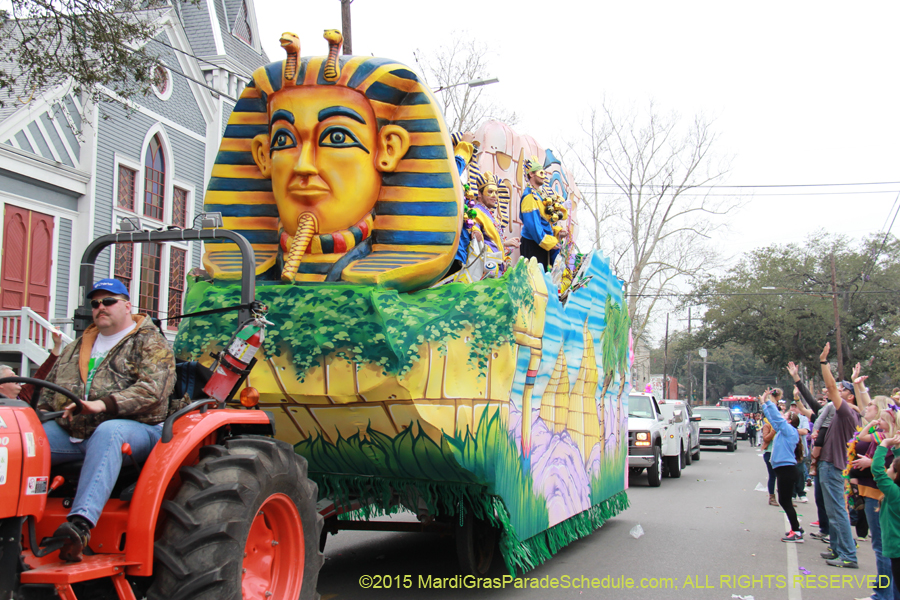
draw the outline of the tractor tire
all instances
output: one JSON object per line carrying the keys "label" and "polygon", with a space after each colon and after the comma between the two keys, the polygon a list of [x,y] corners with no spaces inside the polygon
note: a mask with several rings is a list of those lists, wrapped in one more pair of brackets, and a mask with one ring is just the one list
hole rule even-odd
{"label": "tractor tire", "polygon": [[199,463],[179,469],[182,484],[174,499],[163,502],[164,522],[161,536],[155,544],[155,580],[148,593],[149,600],[256,600],[285,599],[318,600],[317,579],[324,560],[319,548],[323,519],[316,510],[317,485],[307,479],[307,463],[289,444],[270,438],[247,436],[228,440],[223,444],[201,447]]}

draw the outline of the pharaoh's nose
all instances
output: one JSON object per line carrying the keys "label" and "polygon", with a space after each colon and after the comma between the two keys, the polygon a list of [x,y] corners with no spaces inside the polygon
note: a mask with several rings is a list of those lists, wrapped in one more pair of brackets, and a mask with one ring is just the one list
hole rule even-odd
{"label": "pharaoh's nose", "polygon": [[315,152],[314,145],[310,143],[305,143],[301,145],[299,157],[294,167],[294,172],[299,175],[307,177],[317,175],[318,171],[315,164]]}

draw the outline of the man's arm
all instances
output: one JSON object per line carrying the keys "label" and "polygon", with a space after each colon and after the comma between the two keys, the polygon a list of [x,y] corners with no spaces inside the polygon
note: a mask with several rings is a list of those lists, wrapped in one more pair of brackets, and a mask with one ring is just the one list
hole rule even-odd
{"label": "man's arm", "polygon": [[792,361],[787,364],[787,369],[791,375],[795,385],[800,395],[802,401],[800,410],[808,419],[812,413],[813,421],[818,416],[819,410],[818,404],[801,380],[799,374],[799,367]]}
{"label": "man's arm", "polygon": [[830,342],[827,341],[820,356],[820,362],[823,380],[824,380],[829,398],[833,404],[836,411],[839,410],[842,403],[843,402],[838,391],[836,383],[827,360],[830,349]]}

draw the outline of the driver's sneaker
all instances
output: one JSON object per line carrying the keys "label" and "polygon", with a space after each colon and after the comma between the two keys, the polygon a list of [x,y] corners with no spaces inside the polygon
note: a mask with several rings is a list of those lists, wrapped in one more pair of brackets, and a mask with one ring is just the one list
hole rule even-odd
{"label": "driver's sneaker", "polygon": [[782,538],[782,541],[788,543],[804,543],[802,531],[790,531],[786,536]]}
{"label": "driver's sneaker", "polygon": [[90,538],[90,524],[84,519],[78,516],[75,516],[61,524],[53,535],[54,538],[65,538],[65,542],[60,551],[59,555],[61,560],[68,562],[81,562],[83,559],[83,554],[88,545]]}

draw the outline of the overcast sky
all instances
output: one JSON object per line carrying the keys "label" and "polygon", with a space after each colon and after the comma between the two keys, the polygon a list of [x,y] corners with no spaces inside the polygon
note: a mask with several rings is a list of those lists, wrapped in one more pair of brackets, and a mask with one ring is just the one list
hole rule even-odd
{"label": "overcast sky", "polygon": [[[698,112],[714,119],[721,134],[720,153],[734,157],[727,184],[748,186],[900,182],[897,143],[900,125],[897,115],[897,25],[900,21],[900,2],[791,2],[585,1],[557,0],[551,2],[472,0],[445,2],[402,0],[357,0],[352,4],[354,53],[394,58],[418,71],[413,54],[417,48],[426,53],[449,43],[454,32],[467,31],[489,44],[491,70],[501,82],[484,89],[521,118],[516,128],[551,149],[578,130],[578,117],[604,96],[622,104],[654,102],[661,111],[676,111],[688,119]],[[729,217],[730,231],[718,242],[724,251],[738,253],[760,246],[801,240],[819,228],[859,237],[882,228],[900,189],[897,185],[774,189],[758,187],[745,194],[746,207]],[[324,55],[328,49],[321,32],[341,25],[340,0],[279,2],[256,0],[260,35],[271,60],[284,58],[277,39],[284,30],[299,33],[303,55]]]}

